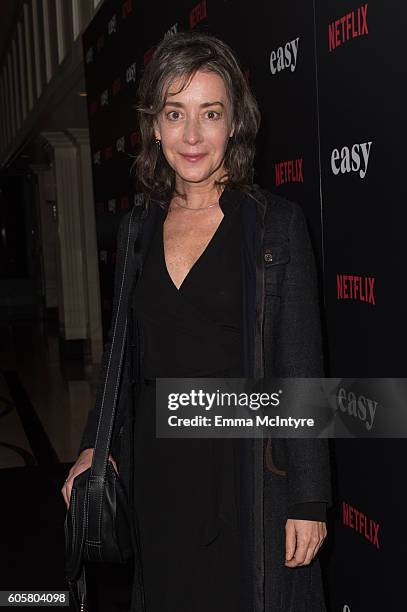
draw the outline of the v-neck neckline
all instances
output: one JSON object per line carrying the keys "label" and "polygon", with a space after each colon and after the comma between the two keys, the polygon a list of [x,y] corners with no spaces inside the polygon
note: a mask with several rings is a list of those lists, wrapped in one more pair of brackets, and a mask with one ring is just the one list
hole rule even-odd
{"label": "v-neck neckline", "polygon": [[221,229],[225,225],[225,221],[226,215],[224,211],[223,216],[214,233],[205,248],[200,255],[193,264],[184,278],[181,283],[179,287],[177,287],[169,273],[167,265],[165,256],[164,237],[164,230],[165,214],[161,224],[160,237],[160,241],[162,261],[165,273],[170,283],[177,292],[180,293],[184,286],[186,282],[190,277],[193,272],[213,245],[220,233]]}

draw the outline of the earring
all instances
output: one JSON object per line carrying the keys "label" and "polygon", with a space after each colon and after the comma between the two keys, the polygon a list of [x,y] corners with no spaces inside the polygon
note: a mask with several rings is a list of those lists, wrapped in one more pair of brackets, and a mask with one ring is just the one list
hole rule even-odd
{"label": "earring", "polygon": [[155,138],[155,142],[159,150],[161,147],[161,140],[157,138]]}

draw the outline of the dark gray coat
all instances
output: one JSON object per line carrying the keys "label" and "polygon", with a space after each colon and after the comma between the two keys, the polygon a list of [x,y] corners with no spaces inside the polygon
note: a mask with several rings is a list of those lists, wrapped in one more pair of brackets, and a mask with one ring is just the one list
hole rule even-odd
{"label": "dark gray coat", "polygon": [[[254,378],[271,377],[323,377],[320,319],[315,265],[304,215],[298,205],[256,187],[249,195],[236,191],[236,197],[241,198],[243,237],[241,266],[243,275],[244,350],[245,376]],[[331,503],[331,489],[327,440],[289,439],[239,440],[239,469],[243,469],[244,484],[240,498],[242,522],[245,526],[244,547],[246,564],[242,574],[242,612],[321,612],[325,610],[319,562],[316,558],[308,567],[288,568],[284,565],[285,549],[285,526],[289,507],[299,503],[314,501]],[[141,350],[136,336],[132,333],[128,342],[125,363],[121,379],[118,408],[113,437],[112,453],[118,460],[119,470],[131,497],[132,467],[132,409],[131,379],[138,385],[133,363],[142,361]],[[93,446],[110,342],[110,337],[104,353],[95,409],[90,412],[79,450]],[[142,239],[136,240],[135,251],[141,266],[151,239],[157,218],[155,204],[146,211],[140,206],[140,214],[144,217]],[[114,317],[117,305],[125,239],[126,215],[119,229],[117,248],[118,254],[115,281]],[[208,538],[215,536],[219,525],[218,517],[213,516],[208,527]]]}

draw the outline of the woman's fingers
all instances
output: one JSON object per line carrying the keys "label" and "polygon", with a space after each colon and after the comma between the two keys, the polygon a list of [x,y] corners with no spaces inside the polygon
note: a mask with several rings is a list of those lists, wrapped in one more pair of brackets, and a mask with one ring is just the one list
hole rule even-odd
{"label": "woman's fingers", "polygon": [[327,533],[325,522],[299,519],[288,519],[286,523],[286,557],[285,564],[289,567],[294,567],[308,565],[315,556],[319,549]]}
{"label": "woman's fingers", "polygon": [[71,481],[67,480],[62,488],[62,493],[66,506],[69,507],[70,498],[72,486],[68,483]]}
{"label": "woman's fingers", "polygon": [[109,455],[109,459],[113,465],[114,468],[117,474],[118,474],[118,470],[116,462],[111,455]]}
{"label": "woman's fingers", "polygon": [[68,476],[62,488],[62,493],[67,507],[69,507],[70,500],[73,483],[75,476],[85,470],[81,469],[74,470],[75,464],[71,469],[68,474]]}
{"label": "woman's fingers", "polygon": [[[83,472],[91,466],[93,453],[86,453],[83,457],[82,454],[77,461],[72,467],[69,472],[66,480],[61,490],[67,508],[69,507],[70,499],[74,480],[76,476]],[[109,460],[112,464],[117,474],[118,474],[118,470],[116,462],[113,457],[109,454]]]}
{"label": "woman's fingers", "polygon": [[92,463],[93,449],[85,449],[81,454],[75,464],[71,468],[69,472],[66,480],[61,490],[63,497],[67,507],[69,507],[70,500],[73,483],[75,477],[90,467]]}

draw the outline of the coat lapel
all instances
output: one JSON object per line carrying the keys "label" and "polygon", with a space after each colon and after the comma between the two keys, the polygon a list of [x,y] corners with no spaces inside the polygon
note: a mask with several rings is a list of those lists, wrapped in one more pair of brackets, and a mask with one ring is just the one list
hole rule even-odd
{"label": "coat lapel", "polygon": [[242,201],[242,205],[240,210],[241,214],[242,247],[241,252],[242,286],[243,328],[242,339],[243,345],[242,356],[243,360],[242,369],[244,377],[252,377],[254,369],[255,305],[256,279],[255,250],[256,209],[251,202]]}
{"label": "coat lapel", "polygon": [[264,297],[264,279],[263,248],[265,205],[262,201],[251,195],[247,195],[241,205],[242,225],[242,246],[241,257],[243,288],[243,357],[244,361],[243,366],[244,376],[248,377],[259,378],[263,377],[263,345],[262,341],[263,327]]}
{"label": "coat lapel", "polygon": [[[235,440],[236,446],[235,464],[239,483],[239,525],[241,537],[241,592],[242,610],[252,610],[258,612],[264,611],[264,545],[263,522],[263,438]],[[264,378],[263,342],[264,297],[264,268],[263,253],[264,225],[266,206],[264,200],[248,194],[241,206],[242,222],[242,236],[243,338],[243,375],[248,378]]]}
{"label": "coat lapel", "polygon": [[[264,554],[263,531],[263,439],[259,439],[235,439],[235,469],[238,479],[239,528],[241,547],[240,556],[241,562],[240,589],[241,610],[264,611]],[[247,194],[242,199],[241,212],[242,232],[241,264],[242,268],[243,342],[243,376],[247,378],[261,378],[263,374],[263,327],[264,293],[263,243],[265,206],[263,202]]]}
{"label": "coat lapel", "polygon": [[154,233],[157,224],[165,213],[165,211],[156,203],[150,203],[148,207],[143,210],[143,220],[142,229],[139,242],[135,247],[135,253],[138,254],[140,259],[139,264],[139,275],[141,274],[143,263],[147,255]]}

